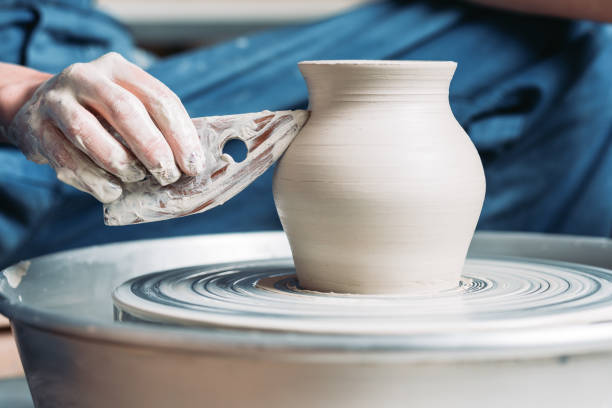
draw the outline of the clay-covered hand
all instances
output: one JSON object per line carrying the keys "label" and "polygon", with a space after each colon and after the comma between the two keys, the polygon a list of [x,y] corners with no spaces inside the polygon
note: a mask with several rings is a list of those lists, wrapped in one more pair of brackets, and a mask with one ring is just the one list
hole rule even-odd
{"label": "clay-covered hand", "polygon": [[70,66],[41,84],[30,99],[17,113],[8,128],[8,138],[23,151],[27,158],[38,163],[48,163],[55,169],[60,180],[92,195],[104,203],[112,202],[122,195],[121,181],[127,183],[142,180],[148,171],[161,185],[168,185],[178,180],[182,173],[192,176],[204,171],[204,156],[195,127],[177,96],[162,83],[118,54],[110,53],[88,63],[78,63]]}

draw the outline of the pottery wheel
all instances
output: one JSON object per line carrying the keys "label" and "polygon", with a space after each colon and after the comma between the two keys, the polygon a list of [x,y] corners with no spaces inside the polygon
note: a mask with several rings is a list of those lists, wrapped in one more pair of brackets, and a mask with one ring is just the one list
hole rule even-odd
{"label": "pottery wheel", "polygon": [[459,330],[523,329],[574,324],[589,324],[612,319],[612,273],[603,269],[570,263],[513,259],[467,259],[461,281],[455,288],[437,292],[387,296],[320,293],[301,289],[295,277],[291,259],[192,267],[144,275],[125,282],[113,294],[116,319],[126,321],[142,321],[180,325],[295,332],[353,334],[410,334]]}

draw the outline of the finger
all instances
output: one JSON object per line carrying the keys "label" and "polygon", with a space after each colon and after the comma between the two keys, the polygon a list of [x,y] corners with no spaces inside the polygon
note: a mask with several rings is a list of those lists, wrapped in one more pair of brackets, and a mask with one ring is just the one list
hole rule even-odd
{"label": "finger", "polygon": [[42,130],[42,137],[43,149],[50,165],[55,169],[58,179],[65,183],[90,194],[103,203],[109,203],[118,199],[122,193],[122,188],[116,181],[113,176],[94,164],[90,159],[67,140],[62,133],[49,122]]}
{"label": "finger", "polygon": [[45,110],[54,123],[73,144],[99,166],[125,182],[134,182],[144,179],[146,172],[137,159],[117,140],[103,127],[93,114],[79,104],[74,98],[66,97],[59,99],[51,94],[46,98]]}
{"label": "finger", "polygon": [[122,137],[136,156],[161,185],[167,185],[177,181],[181,174],[175,162],[173,153],[168,143],[151,119],[143,104],[132,94],[101,75],[79,93],[79,98],[81,102],[92,108],[106,119],[110,124]]}
{"label": "finger", "polygon": [[[117,54],[108,54],[95,62],[111,72],[113,81],[136,96],[144,105],[157,126],[161,131],[171,147],[176,161],[185,174],[194,176],[204,170],[204,153],[195,127],[192,121],[180,100],[172,91],[161,82],[137,66],[127,61]],[[123,61],[116,64],[118,58]]]}

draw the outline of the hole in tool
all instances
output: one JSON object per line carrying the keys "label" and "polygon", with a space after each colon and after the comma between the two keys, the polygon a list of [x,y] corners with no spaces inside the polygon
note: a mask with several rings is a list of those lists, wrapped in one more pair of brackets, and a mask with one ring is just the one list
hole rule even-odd
{"label": "hole in tool", "polygon": [[237,163],[239,163],[246,159],[248,152],[246,144],[241,140],[236,138],[233,138],[226,141],[223,146],[222,151],[224,154],[228,154]]}

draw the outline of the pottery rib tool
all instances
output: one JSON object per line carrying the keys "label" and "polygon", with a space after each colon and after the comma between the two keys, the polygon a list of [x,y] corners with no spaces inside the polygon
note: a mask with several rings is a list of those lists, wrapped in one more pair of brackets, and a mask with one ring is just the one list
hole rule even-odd
{"label": "pottery rib tool", "polygon": [[[139,182],[124,184],[122,196],[116,201],[104,205],[104,219],[106,225],[124,225],[156,221],[189,215],[205,211],[222,204],[241,191],[264,172],[281,156],[307,120],[309,113],[303,110],[289,111],[263,112],[221,116],[204,117],[193,119],[205,153],[206,171],[195,177],[182,176],[176,183],[166,186],[161,186],[150,176]],[[240,139],[247,147],[247,156],[243,161],[237,162],[229,155],[223,153],[223,147],[230,139]]]}

